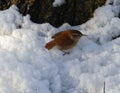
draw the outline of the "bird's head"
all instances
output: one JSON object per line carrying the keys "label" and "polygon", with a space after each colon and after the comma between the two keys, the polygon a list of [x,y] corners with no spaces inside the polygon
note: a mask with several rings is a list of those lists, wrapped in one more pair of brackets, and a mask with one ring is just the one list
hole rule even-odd
{"label": "bird's head", "polygon": [[75,39],[78,39],[83,36],[88,36],[86,35],[81,33],[80,31],[76,30],[72,30],[71,33],[72,33],[72,37]]}

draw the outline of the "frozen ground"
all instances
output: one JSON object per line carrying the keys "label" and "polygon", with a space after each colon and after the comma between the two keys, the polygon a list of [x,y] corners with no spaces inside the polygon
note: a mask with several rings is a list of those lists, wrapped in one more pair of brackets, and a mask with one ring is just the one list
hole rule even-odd
{"label": "frozen ground", "polygon": [[[29,16],[23,16],[19,14],[18,10],[15,6],[11,6],[8,10],[0,11],[0,93],[103,93],[103,84],[105,80],[106,86],[106,93],[120,93],[120,19],[117,17],[120,12],[120,0],[114,0],[113,5],[109,5],[113,0],[107,0],[106,5],[99,8],[94,12],[94,17],[84,24],[77,26],[70,26],[69,24],[65,24],[58,28],[56,28],[47,23],[43,24],[36,24],[31,22]],[[45,44],[51,39],[50,37],[55,33],[67,29],[76,29],[87,35],[87,37],[82,37],[76,47],[72,49],[70,54],[63,56],[63,53],[56,48],[51,49],[53,50],[48,51],[44,48]]]}

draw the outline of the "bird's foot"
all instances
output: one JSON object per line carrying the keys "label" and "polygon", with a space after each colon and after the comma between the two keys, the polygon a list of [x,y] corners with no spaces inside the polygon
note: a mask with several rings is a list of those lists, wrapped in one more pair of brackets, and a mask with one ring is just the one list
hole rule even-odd
{"label": "bird's foot", "polygon": [[68,52],[62,51],[64,52],[63,56],[67,55],[65,54],[70,54],[70,52]]}

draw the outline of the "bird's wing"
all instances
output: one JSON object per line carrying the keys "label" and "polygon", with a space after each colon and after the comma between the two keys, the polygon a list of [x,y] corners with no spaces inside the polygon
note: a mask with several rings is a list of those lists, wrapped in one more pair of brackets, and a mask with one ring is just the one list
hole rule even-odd
{"label": "bird's wing", "polygon": [[67,46],[73,44],[75,42],[70,38],[72,37],[66,36],[65,37],[65,38],[61,36],[60,37],[55,39],[56,43],[61,46]]}
{"label": "bird's wing", "polygon": [[51,37],[54,38],[59,37],[59,36],[64,33],[61,32],[59,32],[55,34]]}

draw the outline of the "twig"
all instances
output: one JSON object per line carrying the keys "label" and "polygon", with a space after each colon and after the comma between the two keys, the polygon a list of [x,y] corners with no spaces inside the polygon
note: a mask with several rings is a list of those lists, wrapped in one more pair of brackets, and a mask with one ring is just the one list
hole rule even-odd
{"label": "twig", "polygon": [[105,80],[104,83],[103,93],[105,93]]}

